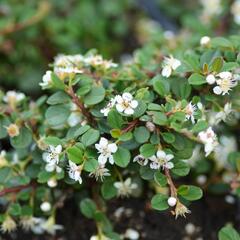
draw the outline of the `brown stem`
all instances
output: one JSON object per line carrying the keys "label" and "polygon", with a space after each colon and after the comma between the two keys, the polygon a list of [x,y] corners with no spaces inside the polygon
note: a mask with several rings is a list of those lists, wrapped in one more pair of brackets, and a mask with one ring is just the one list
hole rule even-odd
{"label": "brown stem", "polygon": [[134,119],[136,120],[131,121],[126,128],[124,128],[121,132],[121,133],[125,133],[132,130],[139,122],[139,119]]}
{"label": "brown stem", "polygon": [[67,92],[70,97],[71,97],[73,101],[78,107],[81,111],[83,115],[87,118],[88,122],[93,126],[96,126],[96,124],[95,120],[90,113],[85,107],[84,105],[76,95],[74,92],[72,87],[69,87],[69,90]]}
{"label": "brown stem", "polygon": [[25,184],[27,185],[23,185],[9,188],[4,189],[1,191],[0,192],[0,197],[5,195],[9,193],[15,193],[27,188],[32,187],[34,186],[31,184]]}
{"label": "brown stem", "polygon": [[171,196],[177,198],[177,190],[173,182],[172,178],[170,174],[169,169],[165,168],[165,175],[167,178],[170,189]]}

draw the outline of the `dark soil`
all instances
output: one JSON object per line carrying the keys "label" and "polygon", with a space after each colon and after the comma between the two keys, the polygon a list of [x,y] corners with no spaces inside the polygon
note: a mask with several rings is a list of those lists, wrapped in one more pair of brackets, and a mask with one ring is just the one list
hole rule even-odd
{"label": "dark soil", "polygon": [[[170,212],[159,212],[149,209],[149,202],[143,199],[127,199],[110,201],[108,206],[108,216],[113,224],[116,232],[120,233],[124,233],[127,228],[132,228],[137,230],[141,235],[140,239],[149,240],[181,240],[185,239],[192,240],[200,238],[204,240],[216,240],[219,229],[227,223],[232,222],[237,228],[236,213],[237,206],[233,205],[227,204],[222,196],[212,196],[194,203],[190,207],[192,213],[188,215],[186,219],[184,218],[175,219]],[[41,236],[34,236],[20,232],[15,233],[11,236],[3,236],[2,240],[84,240],[89,240],[90,236],[97,232],[96,230],[94,222],[83,217],[75,204],[70,200],[65,203],[65,207],[58,211],[58,218],[57,222],[65,226],[65,230],[58,233],[55,237],[47,235]],[[190,222],[194,224],[197,228],[197,232],[191,236],[186,237],[185,225]],[[119,207],[124,207],[125,211],[117,218],[114,213]]]}

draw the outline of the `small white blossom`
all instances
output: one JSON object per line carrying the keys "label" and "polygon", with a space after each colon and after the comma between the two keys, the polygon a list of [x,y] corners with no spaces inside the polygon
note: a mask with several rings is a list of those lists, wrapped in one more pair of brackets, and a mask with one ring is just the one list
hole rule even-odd
{"label": "small white blossom", "polygon": [[7,103],[13,108],[20,102],[25,99],[26,95],[25,97],[25,94],[18,92],[12,91],[8,91],[4,97],[3,96],[3,100],[6,104]]}
{"label": "small white blossom", "polygon": [[167,203],[168,201],[168,205],[172,207],[176,205],[177,201],[178,200],[174,197],[169,197]]}
{"label": "small white blossom", "polygon": [[189,118],[194,125],[195,122],[194,115],[195,115],[197,108],[197,106],[192,104],[191,102],[186,106],[185,110],[186,118],[186,120],[189,120]]}
{"label": "small white blossom", "polygon": [[140,154],[140,155],[135,156],[133,160],[133,162],[136,162],[143,166],[146,166],[148,163],[148,159],[144,157],[144,156]]}
{"label": "small white blossom", "polygon": [[44,89],[50,86],[52,82],[52,71],[47,70],[42,79],[42,82],[38,84],[43,88]]}
{"label": "small white blossom", "polygon": [[237,83],[238,76],[233,75],[231,72],[222,72],[217,75],[218,79],[216,80],[217,86],[216,85],[213,89],[213,92],[218,95],[222,95],[229,94],[229,91],[238,84]]}
{"label": "small white blossom", "polygon": [[34,217],[30,216],[25,216],[21,218],[20,223],[20,224],[23,229],[23,230],[27,231],[31,230],[31,229],[34,225],[35,224]]}
{"label": "small white blossom", "polygon": [[41,210],[44,212],[49,212],[51,209],[51,204],[48,202],[43,202],[40,206]]}
{"label": "small white blossom", "polygon": [[209,36],[203,36],[200,40],[200,44],[201,46],[205,46],[209,44],[211,40]]}
{"label": "small white blossom", "polygon": [[134,114],[134,109],[137,108],[138,104],[138,101],[133,99],[133,96],[129,93],[123,93],[122,96],[118,95],[117,95],[115,99],[116,101],[116,107],[117,111],[121,113],[125,113],[126,115],[130,115]]}
{"label": "small white blossom", "polygon": [[229,119],[234,110],[232,108],[232,104],[230,103],[226,103],[224,106],[224,107],[223,111],[218,112],[215,116],[215,123],[217,124],[222,121],[224,122],[228,121],[226,120]]}
{"label": "small white blossom", "polygon": [[113,107],[115,106],[116,100],[115,98],[111,98],[106,107],[100,110],[101,113],[105,115],[103,116],[108,116],[108,114]]}
{"label": "small white blossom", "polygon": [[131,178],[128,178],[124,181],[116,182],[114,183],[114,187],[117,188],[118,194],[117,192],[118,196],[123,197],[127,197],[131,195],[133,191],[133,190],[137,189],[137,185],[138,186],[136,183],[132,183],[132,182]]}
{"label": "small white blossom", "polygon": [[89,176],[92,177],[94,176],[97,181],[100,179],[102,182],[104,178],[104,177],[112,175],[108,172],[110,171],[106,168],[105,169],[105,165],[99,164],[95,171],[90,173]]}
{"label": "small white blossom", "polygon": [[214,75],[213,74],[209,74],[206,78],[207,83],[211,85],[215,83],[216,81],[216,79]]}
{"label": "small white blossom", "polygon": [[158,150],[156,154],[150,157],[149,160],[153,162],[150,163],[150,168],[154,169],[158,169],[162,168],[163,169],[167,168],[168,169],[172,169],[174,166],[174,164],[170,161],[175,157],[171,154],[167,154],[163,151],[162,150]]}
{"label": "small white blossom", "polygon": [[128,228],[125,233],[124,236],[126,238],[130,240],[138,240],[140,238],[140,234],[135,230],[130,228]]}
{"label": "small white blossom", "polygon": [[57,165],[59,162],[59,157],[62,151],[62,146],[60,145],[58,145],[55,147],[51,145],[50,145],[48,149],[48,151],[43,153],[43,160],[47,163],[45,167],[46,171],[51,172],[55,170],[58,172],[61,172],[61,168],[58,166]]}
{"label": "small white blossom", "polygon": [[191,223],[189,223],[185,225],[185,230],[188,235],[193,235],[196,231],[197,230],[195,225]]}
{"label": "small white blossom", "polygon": [[170,57],[165,57],[164,62],[163,60],[163,65],[162,74],[161,72],[162,76],[169,78],[172,73],[172,71],[177,69],[181,64],[181,63],[178,59],[172,58],[174,57],[170,55]]}
{"label": "small white blossom", "polygon": [[69,177],[75,181],[77,181],[81,184],[82,184],[81,171],[82,173],[82,168],[81,164],[80,166],[77,165],[73,162],[69,160],[69,172],[68,170]]}
{"label": "small white blossom", "polygon": [[63,226],[61,225],[55,224],[55,221],[53,217],[49,217],[47,220],[43,218],[34,218],[34,224],[31,228],[32,232],[36,234],[44,234],[42,233],[46,232],[52,235],[55,235],[57,230],[62,230],[63,228]]}
{"label": "small white blossom", "polygon": [[205,156],[208,156],[214,149],[218,144],[217,137],[215,133],[210,126],[206,131],[201,131],[198,135],[199,139],[204,143]]}
{"label": "small white blossom", "polygon": [[118,64],[112,62],[112,60],[104,60],[102,56],[100,55],[91,55],[87,56],[84,60],[84,62],[87,66],[91,66],[95,67],[100,66],[107,70],[107,69],[112,68],[114,68],[118,66]]}
{"label": "small white blossom", "polygon": [[57,185],[57,180],[55,178],[51,178],[47,181],[47,185],[52,188],[56,187]]}
{"label": "small white blossom", "polygon": [[101,138],[98,144],[95,144],[95,148],[97,149],[100,154],[98,157],[98,160],[99,164],[104,165],[105,165],[108,160],[109,160],[110,164],[114,164],[113,154],[112,156],[112,154],[116,152],[118,148],[116,144],[114,143],[109,143],[109,142],[106,138],[102,137]]}

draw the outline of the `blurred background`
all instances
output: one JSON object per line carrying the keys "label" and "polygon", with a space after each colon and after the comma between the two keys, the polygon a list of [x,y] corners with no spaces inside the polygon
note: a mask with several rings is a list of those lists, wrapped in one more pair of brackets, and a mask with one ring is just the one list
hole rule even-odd
{"label": "blurred background", "polygon": [[89,49],[96,48],[104,57],[113,59],[115,61],[125,61],[136,48],[149,44],[153,44],[160,47],[167,42],[168,47],[176,47],[176,43],[172,45],[168,43],[176,36],[181,43],[187,46],[192,46],[199,43],[200,37],[204,35],[224,35],[228,33],[235,33],[239,32],[240,16],[240,1],[228,0],[116,0],[48,0],[0,0],[0,85],[4,90],[15,89],[34,95],[41,93],[38,84],[41,80],[42,76],[55,56],[60,53],[69,54],[85,53]]}

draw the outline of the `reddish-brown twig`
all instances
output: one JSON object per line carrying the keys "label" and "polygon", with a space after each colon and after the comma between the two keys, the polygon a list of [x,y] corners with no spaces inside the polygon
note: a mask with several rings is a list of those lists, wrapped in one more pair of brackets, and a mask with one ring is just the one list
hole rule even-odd
{"label": "reddish-brown twig", "polygon": [[136,119],[128,123],[128,126],[121,131],[121,133],[125,133],[132,130],[139,122],[139,119]]}
{"label": "reddish-brown twig", "polygon": [[1,191],[0,192],[0,197],[10,193],[15,193],[20,191],[24,189],[26,189],[30,187],[34,187],[33,186],[32,184],[25,184],[27,185],[15,186],[17,187],[6,188]]}

